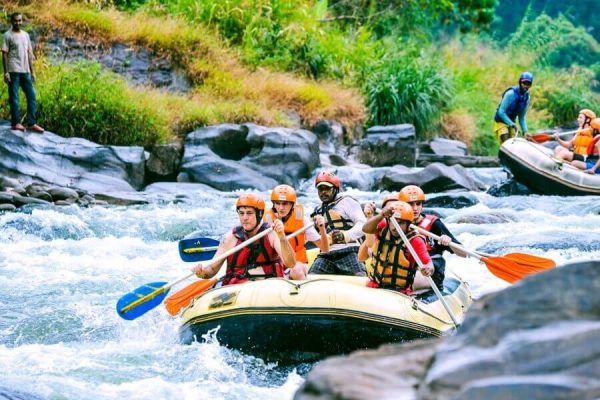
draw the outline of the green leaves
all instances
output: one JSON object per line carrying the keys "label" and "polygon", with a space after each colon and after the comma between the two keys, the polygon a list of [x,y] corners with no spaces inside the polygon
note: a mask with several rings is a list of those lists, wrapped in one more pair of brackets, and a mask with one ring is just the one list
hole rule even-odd
{"label": "green leaves", "polygon": [[403,123],[410,123],[414,125],[418,135],[423,136],[437,123],[441,110],[450,103],[452,96],[449,80],[442,73],[440,67],[426,64],[423,59],[407,59],[399,58],[390,60],[382,64],[380,68],[368,81],[365,86],[368,106],[371,112],[369,124],[374,125],[387,125]]}

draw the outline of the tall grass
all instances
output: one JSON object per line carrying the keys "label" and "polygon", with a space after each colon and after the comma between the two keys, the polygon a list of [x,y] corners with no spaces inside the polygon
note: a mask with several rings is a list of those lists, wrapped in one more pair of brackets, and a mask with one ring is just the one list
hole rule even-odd
{"label": "tall grass", "polygon": [[422,137],[434,127],[440,116],[441,110],[452,101],[452,91],[448,78],[441,73],[441,69],[437,66],[424,64],[422,60],[393,59],[382,65],[380,70],[371,76],[366,85],[366,92],[368,104],[371,113],[369,123],[373,125],[386,125],[402,123],[410,123],[414,125],[418,136]]}
{"label": "tall grass", "polygon": [[112,73],[104,72],[99,64],[82,63],[74,65],[62,65],[54,66],[46,65],[39,69],[37,87],[39,95],[39,118],[44,124],[46,128],[67,137],[84,137],[100,144],[137,145],[149,146],[164,141],[168,136],[168,115],[153,108],[153,104],[145,100],[141,93],[129,88],[121,78]]}

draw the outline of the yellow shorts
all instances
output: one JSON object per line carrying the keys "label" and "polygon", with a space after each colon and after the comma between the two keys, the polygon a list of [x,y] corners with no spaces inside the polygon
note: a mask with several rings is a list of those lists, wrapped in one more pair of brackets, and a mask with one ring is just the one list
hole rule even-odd
{"label": "yellow shorts", "polygon": [[495,122],[494,120],[493,131],[499,143],[502,143],[501,138],[501,136],[507,134],[512,138],[516,136],[516,130],[514,127],[510,127],[504,123],[502,122]]}

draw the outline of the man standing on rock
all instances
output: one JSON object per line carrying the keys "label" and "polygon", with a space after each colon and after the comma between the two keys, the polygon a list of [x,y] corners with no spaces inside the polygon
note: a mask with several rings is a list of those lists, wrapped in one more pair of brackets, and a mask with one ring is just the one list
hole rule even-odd
{"label": "man standing on rock", "polygon": [[25,94],[27,101],[27,124],[30,130],[37,133],[41,133],[45,130],[36,123],[36,94],[33,84],[35,77],[33,66],[34,57],[30,38],[27,32],[20,29],[23,23],[23,17],[21,13],[15,13],[11,15],[11,22],[12,28],[5,33],[3,39],[2,51],[4,72],[4,81],[8,84],[9,94],[9,102],[11,113],[11,127],[16,130],[25,131],[25,127],[21,123],[19,104],[19,89],[22,88]]}
{"label": "man standing on rock", "polygon": [[533,80],[533,75],[529,72],[524,72],[519,76],[518,86],[514,86],[507,89],[503,93],[501,102],[498,107],[494,115],[493,131],[500,144],[509,139],[518,135],[517,118],[524,137],[528,139],[528,130],[526,122],[526,115],[530,101],[529,89],[531,88]]}
{"label": "man standing on rock", "polygon": [[319,197],[322,202],[321,206],[316,207],[312,215],[316,226],[326,225],[328,240],[331,244],[329,251],[320,253],[310,269],[310,273],[319,274],[330,274],[366,276],[365,267],[358,259],[359,240],[364,236],[362,229],[366,219],[360,204],[350,196],[338,196],[341,184],[340,180],[333,172],[323,171],[317,175],[315,182]]}

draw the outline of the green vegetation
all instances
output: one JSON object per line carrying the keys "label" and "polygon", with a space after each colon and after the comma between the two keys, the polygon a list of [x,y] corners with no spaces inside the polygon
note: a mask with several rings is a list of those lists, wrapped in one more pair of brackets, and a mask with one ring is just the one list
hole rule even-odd
{"label": "green vegetation", "polygon": [[102,144],[128,145],[126,144],[149,145],[163,141],[169,134],[166,128],[167,117],[162,110],[155,110],[150,101],[146,101],[126,85],[122,79],[111,73],[103,72],[98,64],[76,64],[42,68],[38,85],[39,101],[39,117],[50,130],[58,132],[67,137],[83,137]]}
{"label": "green vegetation", "polygon": [[[129,95],[156,99],[149,108],[154,113],[149,120],[159,134],[149,140],[164,140],[166,132],[180,133],[203,124],[242,121],[286,125],[286,111],[294,110],[308,126],[322,118],[338,119],[349,128],[356,124],[382,124],[413,123],[420,138],[442,135],[466,141],[474,154],[495,154],[497,146],[491,132],[493,114],[504,90],[515,83],[521,71],[531,70],[535,75],[528,125],[534,130],[573,122],[578,110],[585,107],[600,111],[597,82],[600,77],[599,44],[572,16],[578,14],[585,27],[593,27],[596,22],[581,11],[592,3],[583,0],[576,11],[564,0],[551,2],[544,0],[441,0],[399,2],[394,0],[83,0],[74,3],[62,0],[44,0],[46,4],[30,11],[40,23],[77,35],[93,35],[101,40],[125,42],[148,47],[161,54],[166,54],[189,74],[195,89],[189,97],[180,97],[154,92],[148,97],[148,89],[129,89]],[[486,31],[492,21],[504,37],[491,37]],[[516,26],[506,17],[516,11],[522,19]],[[146,143],[148,138],[137,138],[137,142]]]}

